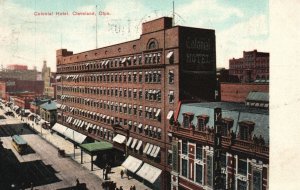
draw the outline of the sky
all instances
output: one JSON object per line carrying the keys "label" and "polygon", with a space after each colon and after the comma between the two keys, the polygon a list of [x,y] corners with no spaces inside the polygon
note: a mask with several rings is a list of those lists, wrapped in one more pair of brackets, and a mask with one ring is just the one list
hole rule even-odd
{"label": "sky", "polygon": [[[142,23],[163,16],[172,16],[172,4],[173,0],[154,0],[150,1],[144,0],[47,0],[40,1],[34,0],[0,0],[0,64],[4,67],[9,64],[26,64],[30,69],[35,65],[39,71],[43,64],[43,60],[46,60],[52,71],[56,71],[55,58],[57,49],[65,48],[76,53],[136,39],[140,37]],[[240,1],[236,0],[174,0],[175,6],[175,25],[179,25],[202,28],[214,29],[216,34],[216,45],[217,67],[223,67],[228,68],[228,63],[229,59],[242,57],[243,51],[250,51],[257,49],[258,51],[269,52],[268,42],[269,36],[269,2],[265,0]],[[98,16],[83,16],[73,15],[74,12],[96,12]],[[53,13],[53,16],[36,16],[36,13]],[[55,16],[56,12],[67,12],[68,16]],[[96,26],[97,28],[97,41],[96,38]]]}

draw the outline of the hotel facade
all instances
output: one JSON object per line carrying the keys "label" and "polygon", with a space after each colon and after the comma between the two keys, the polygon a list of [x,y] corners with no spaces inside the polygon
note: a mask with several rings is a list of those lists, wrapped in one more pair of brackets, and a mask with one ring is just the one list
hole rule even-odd
{"label": "hotel facade", "polygon": [[142,33],[139,39],[101,48],[74,54],[66,49],[61,49],[56,51],[57,73],[57,92],[56,97],[59,109],[57,122],[61,125],[87,136],[88,141],[104,141],[111,142],[116,150],[115,160],[125,160],[122,165],[135,177],[143,182],[153,189],[171,189],[172,155],[172,132],[169,126],[173,124],[181,101],[214,101],[216,86],[216,65],[215,34],[214,30],[177,26],[172,26],[172,18],[164,17],[142,24]]}

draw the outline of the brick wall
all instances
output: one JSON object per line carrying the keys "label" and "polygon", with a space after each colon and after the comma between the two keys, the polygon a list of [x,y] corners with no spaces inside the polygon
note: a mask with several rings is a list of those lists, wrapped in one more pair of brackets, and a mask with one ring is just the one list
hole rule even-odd
{"label": "brick wall", "polygon": [[221,83],[221,101],[232,102],[245,102],[246,97],[248,96],[249,92],[253,91],[262,92],[269,92],[269,85],[267,84],[263,84],[243,83]]}

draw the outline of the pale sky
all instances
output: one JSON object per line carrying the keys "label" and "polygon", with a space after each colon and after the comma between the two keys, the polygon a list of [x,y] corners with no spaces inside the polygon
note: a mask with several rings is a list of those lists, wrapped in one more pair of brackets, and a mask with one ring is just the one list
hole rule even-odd
{"label": "pale sky", "polygon": [[[55,61],[56,49],[65,48],[76,53],[89,50],[96,48],[96,16],[75,16],[72,12],[96,12],[96,4],[97,6],[97,12],[109,13],[109,15],[97,15],[98,44],[98,48],[123,42],[130,40],[138,39],[141,33],[141,23],[163,16],[172,16],[172,0],[153,0],[151,1],[143,0],[45,0],[41,1],[35,0],[0,0],[0,64],[5,67],[9,64],[25,64],[32,68],[35,64],[40,71],[43,60],[46,60],[52,71],[56,71]],[[243,1],[233,0],[174,0],[175,4],[175,24],[180,25],[203,28],[214,29],[216,34],[217,67],[228,67],[228,60],[233,57],[237,58],[242,57],[242,52],[256,49],[259,51],[269,52],[268,44],[269,30],[269,6],[268,1],[260,0]],[[35,12],[53,12],[54,16],[35,16]],[[55,12],[64,12],[68,12],[69,16],[55,16]]]}

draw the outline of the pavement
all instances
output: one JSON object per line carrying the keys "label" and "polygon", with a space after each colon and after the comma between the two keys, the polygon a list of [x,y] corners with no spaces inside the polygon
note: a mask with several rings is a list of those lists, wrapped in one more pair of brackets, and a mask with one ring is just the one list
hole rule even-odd
{"label": "pavement", "polygon": [[[41,159],[42,160],[51,163],[51,165],[61,172],[60,177],[63,177],[63,182],[56,183],[47,185],[44,185],[38,188],[45,189],[57,189],[58,187],[74,185],[74,181],[78,178],[80,182],[83,182],[87,184],[88,189],[102,189],[101,185],[104,180],[103,177],[103,170],[94,164],[93,171],[90,171],[91,165],[91,156],[83,152],[83,164],[80,164],[80,148],[75,149],[75,159],[74,156],[74,145],[69,141],[65,139],[59,135],[55,133],[50,133],[50,130],[45,129],[26,118],[23,118],[23,122],[29,124],[32,130],[39,134],[39,135],[30,134],[22,135],[24,138],[32,147],[39,155],[27,155],[27,157],[23,157],[24,161],[32,161]],[[141,182],[131,177],[127,178],[126,174],[122,179],[120,173],[123,168],[122,166],[112,167],[111,172],[108,176],[109,180],[116,182],[118,189],[121,185],[124,190],[129,190],[131,186],[135,186],[137,190],[145,190],[150,188],[146,186]],[[67,157],[63,159],[58,157],[57,153],[58,148],[64,150]],[[66,172],[70,175],[69,171],[72,172],[73,176],[64,177],[63,173]],[[11,116],[8,120],[19,120],[21,123],[21,117],[12,118]],[[0,115],[4,115],[4,111],[0,108]],[[80,170],[75,169],[75,171],[72,170],[79,167]],[[65,160],[70,160],[66,163]],[[18,153],[14,154],[18,156]],[[5,145],[8,147],[10,145]]]}

